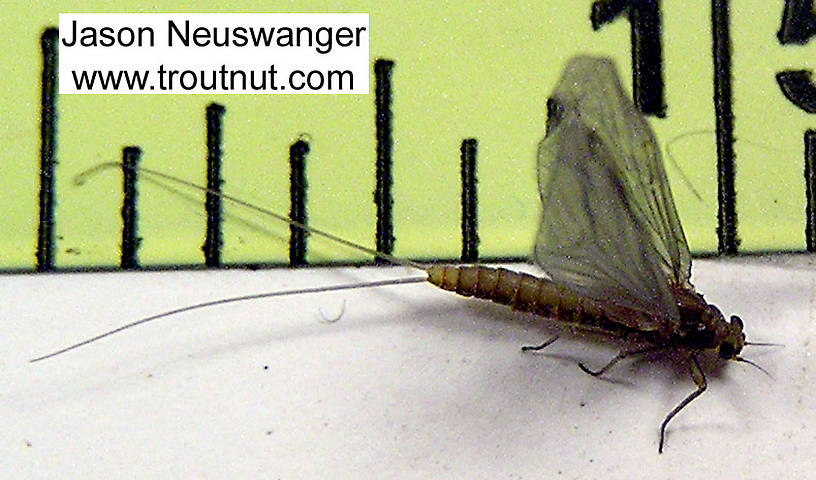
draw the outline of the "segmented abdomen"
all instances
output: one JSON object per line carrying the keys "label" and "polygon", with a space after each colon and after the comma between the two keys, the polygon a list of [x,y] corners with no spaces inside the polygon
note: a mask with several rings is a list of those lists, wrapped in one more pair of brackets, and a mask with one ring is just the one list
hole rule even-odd
{"label": "segmented abdomen", "polygon": [[500,268],[481,266],[452,266],[440,265],[427,268],[429,282],[443,289],[455,292],[464,296],[473,296],[509,306],[515,310],[524,311],[559,320],[603,329],[607,331],[623,331],[628,330],[625,325],[614,321],[614,315],[622,312],[611,312],[608,306],[579,295],[564,287],[544,278]]}

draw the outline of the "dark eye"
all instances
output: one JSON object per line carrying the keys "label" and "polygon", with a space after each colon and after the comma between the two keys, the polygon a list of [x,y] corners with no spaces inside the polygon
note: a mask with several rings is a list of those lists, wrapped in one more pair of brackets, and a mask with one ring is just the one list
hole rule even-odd
{"label": "dark eye", "polygon": [[719,349],[718,356],[723,359],[728,359],[733,358],[734,354],[734,346],[730,343],[725,342],[721,344]]}
{"label": "dark eye", "polygon": [[744,326],[742,321],[739,316],[734,315],[733,314],[730,318],[730,323],[733,325],[738,326],[741,330]]}

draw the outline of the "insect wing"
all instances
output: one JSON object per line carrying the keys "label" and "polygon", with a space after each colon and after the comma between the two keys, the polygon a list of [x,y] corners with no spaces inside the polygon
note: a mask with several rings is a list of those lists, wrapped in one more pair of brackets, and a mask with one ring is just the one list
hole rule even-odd
{"label": "insect wing", "polygon": [[[671,286],[690,288],[690,254],[675,208],[654,135],[646,122],[623,91],[611,60],[585,57],[579,57],[570,61],[551,99],[547,137],[539,144],[538,163],[540,193],[543,205],[542,218],[533,258],[553,279],[588,297],[641,310],[663,319],[676,319],[679,315]],[[651,325],[631,325],[643,329],[658,328],[658,321]]]}

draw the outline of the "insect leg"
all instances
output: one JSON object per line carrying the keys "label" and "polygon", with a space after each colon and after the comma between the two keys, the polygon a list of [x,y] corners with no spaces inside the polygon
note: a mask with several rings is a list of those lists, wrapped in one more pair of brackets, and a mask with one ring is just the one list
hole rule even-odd
{"label": "insect leg", "polygon": [[660,432],[659,453],[662,453],[664,444],[666,427],[669,422],[676,414],[704,392],[707,388],[707,384],[705,376],[699,365],[696,355],[690,353],[689,360],[689,364],[691,376],[698,388],[677,405],[665,418],[661,425]]}
{"label": "insect leg", "polygon": [[578,364],[579,368],[586,373],[593,376],[598,376],[602,375],[621,360],[630,356],[643,354],[664,349],[662,346],[649,346],[647,347],[628,351],[624,350],[621,351],[604,366],[600,369],[595,371],[591,370],[582,363]]}
{"label": "insect leg", "polygon": [[559,337],[559,335],[554,335],[539,345],[526,345],[521,347],[521,352],[532,351],[537,351],[541,350],[555,342]]}

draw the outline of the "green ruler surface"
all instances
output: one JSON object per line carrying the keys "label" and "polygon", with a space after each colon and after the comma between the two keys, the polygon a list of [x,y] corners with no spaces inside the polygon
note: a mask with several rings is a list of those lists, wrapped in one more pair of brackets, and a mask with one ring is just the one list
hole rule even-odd
{"label": "green ruler surface", "polygon": [[[41,36],[45,28],[57,26],[57,13],[80,12],[304,12],[366,12],[370,14],[371,95],[67,95],[57,97],[54,268],[115,268],[120,262],[122,174],[112,170],[79,187],[71,183],[76,174],[100,162],[120,161],[124,146],[141,147],[141,164],[202,185],[206,183],[206,106],[214,102],[223,105],[223,191],[286,215],[289,210],[289,147],[300,138],[307,138],[308,219],[311,225],[373,248],[376,209],[374,203],[376,145],[373,64],[376,59],[392,59],[393,213],[396,256],[454,259],[460,256],[460,145],[465,138],[477,139],[479,257],[485,258],[526,258],[530,253],[539,215],[535,167],[536,147],[545,132],[546,101],[567,57],[585,52],[614,57],[627,88],[632,88],[632,15],[624,11],[594,30],[590,18],[594,3],[601,7],[628,2],[556,1],[435,2],[305,1],[272,6],[267,2],[129,2],[127,7],[102,1],[36,3],[16,1],[4,3],[0,69],[0,136],[0,270],[34,270],[36,263],[40,158]],[[737,223],[740,252],[806,250],[806,208],[804,132],[816,124],[816,118],[786,98],[777,78],[780,71],[807,70],[813,63],[816,46],[781,41],[777,33],[786,25],[783,13],[797,2],[734,1],[729,13]],[[685,2],[637,2],[659,13],[665,117],[650,117],[663,149],[673,139],[667,170],[691,249],[698,254],[718,251],[717,139],[715,119],[712,2]],[[143,266],[202,265],[205,222],[202,193],[192,192],[186,197],[140,180],[138,206],[139,263]],[[223,263],[287,263],[289,226],[247,212],[226,202],[223,211]],[[311,236],[307,258],[311,262],[360,262],[369,257]],[[803,11],[796,18],[812,21],[813,12]]]}

